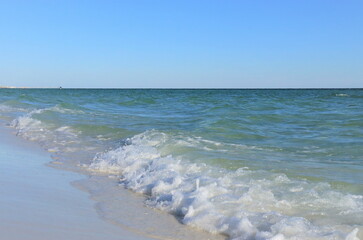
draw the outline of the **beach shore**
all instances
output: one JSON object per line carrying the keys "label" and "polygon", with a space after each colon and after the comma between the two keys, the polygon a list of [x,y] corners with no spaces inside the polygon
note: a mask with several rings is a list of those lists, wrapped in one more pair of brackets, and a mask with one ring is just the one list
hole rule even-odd
{"label": "beach shore", "polygon": [[[226,239],[220,235],[212,235],[180,224],[174,216],[148,208],[143,205],[143,198],[117,186],[106,178],[101,176],[85,176],[81,174],[52,168],[48,165],[52,160],[48,153],[39,148],[35,143],[27,141],[12,134],[10,129],[0,127],[0,152],[0,231],[2,239],[13,240],[33,240],[49,239],[56,240],[60,239],[75,240],[114,240],[118,239],[137,240],[164,239]],[[110,193],[110,187],[117,191],[114,196],[103,194],[106,192]],[[122,202],[126,203],[121,206],[111,206]],[[108,211],[107,216],[102,215]]]}
{"label": "beach shore", "polygon": [[75,173],[57,170],[43,165],[51,160],[47,154],[39,149],[33,144],[13,136],[6,131],[1,129],[0,148],[0,227],[1,239],[13,240],[28,239],[28,240],[35,239],[39,240],[44,239],[92,240],[101,239],[109,240],[124,239],[144,240],[153,239],[132,232],[106,222],[99,218],[96,211],[93,207],[94,203],[88,199],[87,194],[76,189],[69,184],[70,182],[83,177]]}
{"label": "beach shore", "polygon": [[[51,212],[59,205],[64,205],[66,194],[54,187],[66,184],[65,191],[81,189],[77,194],[70,194],[71,206],[84,206],[72,200],[82,195],[90,206],[87,210],[97,213],[94,218],[142,237],[156,239],[227,239],[267,239],[280,238],[342,240],[362,238],[363,207],[361,149],[358,115],[362,114],[360,100],[363,96],[362,90],[220,90],[68,89],[62,90],[44,89],[14,90],[0,91],[0,138],[11,147],[3,148],[5,152],[15,147],[13,151],[3,158],[2,186],[3,212],[12,208],[17,218],[23,220],[22,212],[39,213],[34,208],[22,210],[18,205],[24,200],[27,207],[33,202],[45,201],[42,211],[46,213]],[[43,149],[40,155],[45,157],[35,165],[26,166],[28,157],[24,150],[29,148],[29,154]],[[45,170],[29,171],[44,165],[57,172]],[[59,200],[55,205],[46,205],[53,197]],[[8,224],[13,214],[9,212],[3,225]],[[5,127],[11,135],[1,134],[1,127]],[[51,222],[49,217],[43,217],[45,225]],[[44,179],[38,177],[38,172],[47,175]],[[102,231],[101,240],[109,236]],[[39,191],[36,186],[41,187],[46,193]],[[62,211],[50,216],[61,215]],[[332,117],[322,122],[328,115]],[[10,158],[17,155],[16,160]]]}

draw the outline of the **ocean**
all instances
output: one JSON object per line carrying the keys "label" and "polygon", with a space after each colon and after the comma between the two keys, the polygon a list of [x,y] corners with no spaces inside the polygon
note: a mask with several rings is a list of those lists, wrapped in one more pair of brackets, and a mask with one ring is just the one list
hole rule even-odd
{"label": "ocean", "polygon": [[363,239],[363,89],[0,89],[0,122],[14,129],[16,134],[28,140],[37,142],[52,155],[55,164],[61,165],[66,169],[85,172],[90,175],[102,175],[113,176],[109,181],[118,181],[120,187],[144,194],[145,205],[170,213],[179,219],[181,223],[213,233],[225,234],[231,239]]}

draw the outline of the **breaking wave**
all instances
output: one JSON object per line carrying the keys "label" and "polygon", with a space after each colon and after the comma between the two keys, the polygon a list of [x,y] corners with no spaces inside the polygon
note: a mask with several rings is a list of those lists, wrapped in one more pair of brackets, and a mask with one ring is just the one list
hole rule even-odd
{"label": "breaking wave", "polygon": [[[273,173],[261,170],[252,170],[246,167],[234,170],[208,165],[195,159],[186,159],[185,155],[176,153],[186,147],[193,147],[208,151],[231,148],[246,149],[254,147],[235,144],[222,143],[197,137],[168,134],[160,131],[152,130],[137,135],[124,141],[121,147],[96,154],[88,170],[117,175],[124,186],[136,192],[142,193],[147,196],[146,204],[151,207],[166,211],[178,217],[185,224],[214,233],[226,234],[232,239],[335,239],[358,240],[359,226],[353,229],[354,223],[363,222],[363,196],[343,193],[335,190],[327,183],[316,183],[288,178],[285,174]],[[71,114],[83,114],[81,110],[70,110],[57,105],[49,108],[37,109],[15,119],[11,122],[11,126],[17,129],[17,134],[27,139],[38,142],[46,149],[51,152],[77,152],[87,149],[82,147],[80,133],[70,126],[60,126],[54,123],[47,123],[36,118],[47,112],[55,112]]]}
{"label": "breaking wave", "polygon": [[[23,95],[17,98],[11,95],[3,97],[0,106],[0,119],[10,123],[18,135],[36,142],[57,157],[59,163],[69,163],[75,168],[113,175],[110,181],[118,181],[127,188],[146,195],[146,205],[171,213],[185,224],[214,233],[226,234],[232,239],[337,239],[356,240],[363,237],[363,199],[361,187],[361,131],[359,127],[362,119],[361,103],[362,93],[357,91],[231,91],[197,91],[159,92],[147,91],[146,98],[139,99],[140,92],[112,90],[82,91],[56,91],[57,97],[53,97],[55,91],[34,92],[34,98]],[[341,183],[348,186],[336,187]],[[353,191],[351,186],[359,190]]]}
{"label": "breaking wave", "polygon": [[69,126],[60,126],[54,123],[47,123],[36,118],[34,115],[38,115],[48,111],[54,111],[62,113],[67,112],[73,112],[67,109],[63,109],[58,106],[55,106],[50,108],[39,109],[33,110],[28,113],[13,120],[9,125],[17,130],[17,134],[28,140],[38,142],[42,147],[51,152],[59,152],[63,151],[68,152],[73,151],[70,146],[80,142],[77,137],[79,133],[75,131]]}
{"label": "breaking wave", "polygon": [[[313,183],[301,180],[293,180],[282,174],[271,173],[264,171],[253,171],[246,168],[241,168],[235,171],[230,171],[220,168],[216,168],[170,155],[162,155],[162,151],[170,142],[170,136],[162,132],[156,131],[148,131],[128,139],[123,146],[97,155],[89,167],[93,171],[119,175],[122,183],[128,188],[148,196],[147,205],[169,212],[179,217],[183,223],[214,233],[223,233],[229,235],[231,239],[343,239],[351,240],[357,239],[358,228],[351,229],[350,222],[363,222],[363,197],[359,195],[344,194],[333,190],[328,183]],[[339,221],[333,217],[340,215]]]}

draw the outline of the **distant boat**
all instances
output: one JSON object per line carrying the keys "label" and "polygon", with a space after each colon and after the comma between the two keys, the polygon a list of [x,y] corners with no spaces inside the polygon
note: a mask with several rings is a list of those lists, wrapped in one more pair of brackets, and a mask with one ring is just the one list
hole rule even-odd
{"label": "distant boat", "polygon": [[61,90],[62,88],[60,85],[59,89]]}

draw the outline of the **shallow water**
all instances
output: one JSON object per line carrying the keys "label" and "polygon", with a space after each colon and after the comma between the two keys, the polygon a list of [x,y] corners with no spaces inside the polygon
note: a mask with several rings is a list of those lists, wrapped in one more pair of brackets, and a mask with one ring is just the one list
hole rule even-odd
{"label": "shallow water", "polygon": [[10,89],[0,89],[0,118],[5,120],[24,138],[38,142],[51,153],[57,160],[93,173],[100,172],[116,176],[123,185],[132,190],[146,195],[146,205],[166,211],[177,216],[183,223],[215,233],[223,233],[237,239],[349,239],[362,238],[363,202],[363,90],[342,89],[320,90],[162,90]]}

